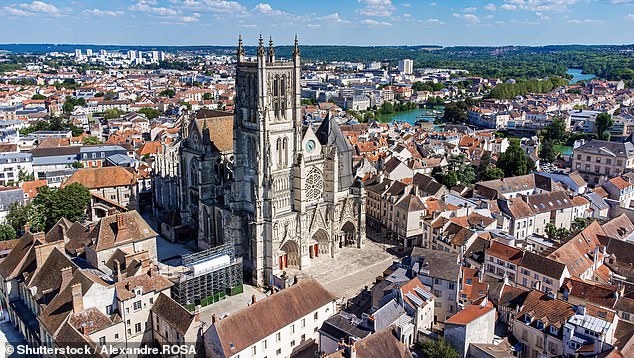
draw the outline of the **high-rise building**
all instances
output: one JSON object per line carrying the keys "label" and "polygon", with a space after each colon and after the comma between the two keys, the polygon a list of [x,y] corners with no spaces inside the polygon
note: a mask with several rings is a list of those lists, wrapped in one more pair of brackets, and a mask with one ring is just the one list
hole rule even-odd
{"label": "high-rise building", "polygon": [[76,49],[75,52],[75,57],[78,59],[82,57],[82,53],[81,49]]}
{"label": "high-rise building", "polygon": [[132,60],[136,59],[137,57],[137,51],[135,50],[128,50],[127,54],[129,59]]}
{"label": "high-rise building", "polygon": [[105,56],[103,57],[107,56],[107,51],[105,49],[101,49],[99,52],[100,57],[101,56]]}
{"label": "high-rise building", "polygon": [[404,59],[398,62],[398,69],[401,74],[412,74],[413,72],[413,60],[409,59]]}
{"label": "high-rise building", "polygon": [[86,52],[86,56],[88,57],[92,57],[93,53],[93,50],[91,49],[87,49]]}

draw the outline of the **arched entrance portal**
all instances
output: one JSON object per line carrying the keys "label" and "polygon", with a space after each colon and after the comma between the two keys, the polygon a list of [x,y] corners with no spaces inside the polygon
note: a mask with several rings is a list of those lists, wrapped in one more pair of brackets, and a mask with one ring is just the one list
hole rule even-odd
{"label": "arched entrance portal", "polygon": [[314,233],[313,238],[313,243],[310,248],[310,257],[312,258],[317,257],[321,255],[328,255],[330,252],[330,245],[328,235],[326,231],[321,228]]}
{"label": "arched entrance portal", "polygon": [[299,268],[300,260],[300,255],[299,248],[298,244],[294,241],[288,240],[281,248],[281,254],[278,258],[278,263],[280,270],[290,267]]}
{"label": "arched entrance portal", "polygon": [[341,230],[342,239],[340,241],[340,245],[345,247],[346,246],[355,246],[356,244],[356,230],[354,224],[349,221],[347,221],[343,226]]}

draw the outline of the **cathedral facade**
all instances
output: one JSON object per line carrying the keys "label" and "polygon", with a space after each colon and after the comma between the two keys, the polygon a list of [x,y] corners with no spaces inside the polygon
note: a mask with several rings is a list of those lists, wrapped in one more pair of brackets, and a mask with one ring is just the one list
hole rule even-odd
{"label": "cathedral facade", "polygon": [[327,116],[317,128],[303,124],[301,112],[300,83],[300,53],[296,38],[292,58],[286,61],[277,60],[272,42],[266,50],[260,37],[256,61],[247,61],[241,38],[237,50],[235,110],[231,119],[233,139],[230,147],[226,141],[228,129],[227,118],[220,113],[211,113],[211,120],[192,117],[181,146],[181,212],[184,220],[197,231],[199,247],[206,248],[229,242],[235,245],[237,254],[243,257],[246,278],[257,284],[268,284],[272,275],[279,275],[289,267],[303,269],[319,256],[333,257],[344,246],[363,248],[365,241],[365,193],[362,183],[354,180],[351,146],[343,135],[335,119]]}

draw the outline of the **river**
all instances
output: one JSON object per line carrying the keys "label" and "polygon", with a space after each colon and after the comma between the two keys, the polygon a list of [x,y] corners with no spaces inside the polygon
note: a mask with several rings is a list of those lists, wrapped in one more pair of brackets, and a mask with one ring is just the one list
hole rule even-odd
{"label": "river", "polygon": [[414,125],[417,120],[424,120],[432,123],[437,115],[442,115],[442,107],[435,110],[418,108],[413,110],[391,113],[393,114],[380,114],[378,118],[380,122],[389,123],[394,121],[405,122]]}
{"label": "river", "polygon": [[571,79],[569,83],[573,84],[579,81],[584,81],[589,80],[595,77],[595,75],[591,74],[584,74],[582,73],[582,69],[578,69],[568,68],[567,72],[566,73],[573,76],[572,81]]}

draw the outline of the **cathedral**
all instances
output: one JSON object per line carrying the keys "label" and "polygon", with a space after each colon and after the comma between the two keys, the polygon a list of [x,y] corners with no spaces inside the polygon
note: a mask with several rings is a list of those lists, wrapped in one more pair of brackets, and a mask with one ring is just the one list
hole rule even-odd
{"label": "cathedral", "polygon": [[265,49],[261,36],[255,61],[247,61],[241,37],[237,50],[235,110],[233,114],[224,112],[203,110],[187,115],[182,124],[182,141],[180,145],[179,205],[180,219],[195,232],[199,247],[204,249],[232,242],[243,261],[246,280],[256,284],[268,284],[273,275],[279,276],[289,267],[303,269],[319,256],[334,257],[340,248],[348,246],[362,248],[365,242],[365,193],[362,183],[354,178],[351,146],[341,131],[336,120],[329,115],[316,126],[302,124],[300,92],[300,52],[296,38],[291,60],[277,60],[272,40]]}

